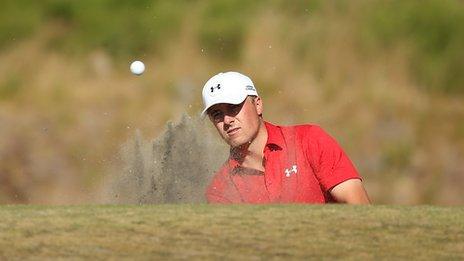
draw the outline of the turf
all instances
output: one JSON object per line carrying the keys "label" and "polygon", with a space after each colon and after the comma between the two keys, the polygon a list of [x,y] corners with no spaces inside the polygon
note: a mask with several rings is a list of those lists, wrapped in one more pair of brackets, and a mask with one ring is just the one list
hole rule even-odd
{"label": "turf", "polygon": [[112,258],[163,259],[288,259],[333,259],[337,258],[352,259],[368,258],[397,259],[464,259],[464,207],[404,206],[356,206],[336,205],[316,206],[294,205],[259,206],[161,205],[136,205],[32,206],[0,206],[0,259],[46,258],[81,258],[104,259]]}

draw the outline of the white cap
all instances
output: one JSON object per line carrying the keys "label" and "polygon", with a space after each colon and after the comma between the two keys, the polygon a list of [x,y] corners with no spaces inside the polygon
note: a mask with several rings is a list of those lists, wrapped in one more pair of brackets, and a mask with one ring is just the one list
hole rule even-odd
{"label": "white cap", "polygon": [[233,104],[239,104],[243,102],[248,95],[258,96],[258,94],[251,79],[243,74],[236,72],[227,72],[223,73],[220,73],[214,76],[207,81],[204,86],[202,93],[204,108],[201,115],[204,116],[207,110],[212,106],[216,104],[224,103]]}

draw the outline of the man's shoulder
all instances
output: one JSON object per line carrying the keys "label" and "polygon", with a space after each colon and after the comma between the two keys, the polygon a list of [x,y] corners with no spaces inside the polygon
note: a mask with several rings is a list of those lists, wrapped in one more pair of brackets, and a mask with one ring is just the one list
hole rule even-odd
{"label": "man's shoulder", "polygon": [[278,128],[285,138],[286,137],[292,136],[301,142],[305,144],[311,144],[316,145],[320,143],[326,143],[333,139],[322,127],[316,124],[310,123],[305,124],[289,125],[274,125],[275,128]]}
{"label": "man's shoulder", "polygon": [[293,131],[297,134],[302,135],[317,135],[324,134],[326,133],[321,126],[311,123],[304,123],[306,124],[288,125],[275,125],[275,127],[279,128],[285,131]]}
{"label": "man's shoulder", "polygon": [[213,175],[212,174],[211,181],[209,186],[209,190],[212,187],[217,185],[217,183],[223,183],[225,179],[229,172],[228,173],[229,165],[227,160],[218,170],[217,169]]}
{"label": "man's shoulder", "polygon": [[232,161],[230,157],[225,160],[225,161],[215,172],[212,178],[212,180],[222,180],[227,179],[230,174],[232,169],[234,168],[234,164],[233,159]]}

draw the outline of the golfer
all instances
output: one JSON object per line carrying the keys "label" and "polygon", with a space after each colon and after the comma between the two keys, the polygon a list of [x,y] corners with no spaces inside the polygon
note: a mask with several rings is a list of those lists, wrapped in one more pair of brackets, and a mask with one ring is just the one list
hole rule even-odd
{"label": "golfer", "polygon": [[331,137],[319,126],[309,124],[292,126],[277,126],[265,121],[263,117],[263,102],[250,78],[237,72],[218,73],[207,81],[202,92],[204,107],[202,115],[207,115],[224,141],[230,146],[230,155],[226,162],[214,176],[206,192],[206,198],[209,203],[249,203],[253,204],[276,203],[297,203],[320,204],[333,202],[355,204],[369,204],[369,198],[363,186],[361,178],[349,158],[335,140]]}

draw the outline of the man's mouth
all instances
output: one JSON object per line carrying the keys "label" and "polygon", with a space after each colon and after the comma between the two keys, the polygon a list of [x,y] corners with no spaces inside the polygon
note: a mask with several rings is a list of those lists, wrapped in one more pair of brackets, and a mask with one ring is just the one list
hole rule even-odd
{"label": "man's mouth", "polygon": [[239,131],[240,127],[236,127],[236,128],[229,129],[227,132],[227,133],[229,136],[233,136],[235,134]]}

